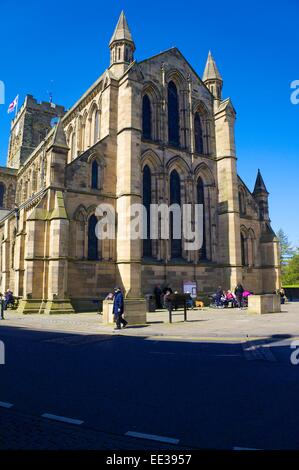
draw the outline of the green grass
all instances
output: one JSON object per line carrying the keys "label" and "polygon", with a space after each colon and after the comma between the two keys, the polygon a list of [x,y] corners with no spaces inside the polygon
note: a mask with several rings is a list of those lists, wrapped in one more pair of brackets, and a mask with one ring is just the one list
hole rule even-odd
{"label": "green grass", "polygon": [[299,284],[294,284],[296,285],[284,285],[281,287],[286,288],[299,288]]}

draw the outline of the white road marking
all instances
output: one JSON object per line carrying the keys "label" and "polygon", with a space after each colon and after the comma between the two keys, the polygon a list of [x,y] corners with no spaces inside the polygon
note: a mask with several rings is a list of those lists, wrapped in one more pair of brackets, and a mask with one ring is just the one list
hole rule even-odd
{"label": "white road marking", "polygon": [[84,423],[84,421],[76,419],[60,416],[52,414],[44,413],[42,416],[42,417],[53,420],[63,422],[67,422],[65,423],[80,425]]}
{"label": "white road marking", "polygon": [[262,360],[272,362],[276,362],[276,358],[272,352],[270,346],[260,342],[261,343],[253,344],[252,342],[249,338],[247,342],[242,344],[243,351],[246,359],[250,361],[255,360]]}
{"label": "white road marking", "polygon": [[248,450],[252,451],[257,450],[261,450],[259,449],[254,448],[240,447],[233,447],[233,450]]}
{"label": "white road marking", "polygon": [[0,401],[0,407],[5,408],[9,408],[13,407],[13,404],[6,402],[4,402]]}
{"label": "white road marking", "polygon": [[142,433],[129,431],[124,434],[127,436],[134,437],[142,439],[150,440],[168,443],[173,444],[177,444],[179,443],[179,439],[171,438],[163,436],[160,436]]}

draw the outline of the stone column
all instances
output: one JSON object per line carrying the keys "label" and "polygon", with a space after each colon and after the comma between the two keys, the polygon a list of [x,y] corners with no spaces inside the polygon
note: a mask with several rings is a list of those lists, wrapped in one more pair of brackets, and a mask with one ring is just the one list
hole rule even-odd
{"label": "stone column", "polygon": [[[130,208],[134,203],[142,204],[141,187],[141,172],[140,157],[141,135],[141,98],[142,84],[136,81],[136,77],[131,78],[129,73],[120,81],[118,99],[118,125],[117,148],[117,162],[116,166],[117,176],[117,200],[116,207],[118,219],[117,234],[117,277],[125,295],[125,315],[130,323],[146,323],[145,300],[141,298],[141,239],[132,240],[129,235],[130,221]],[[125,228],[129,231],[122,233]]]}
{"label": "stone column", "polygon": [[224,265],[224,279],[223,277],[224,288],[233,288],[237,283],[242,281],[241,251],[240,236],[239,204],[238,199],[238,185],[236,165],[236,157],[234,131],[235,115],[235,111],[230,101],[228,100],[221,105],[215,115],[216,137],[217,164],[218,182],[218,201],[219,223],[219,262]]}

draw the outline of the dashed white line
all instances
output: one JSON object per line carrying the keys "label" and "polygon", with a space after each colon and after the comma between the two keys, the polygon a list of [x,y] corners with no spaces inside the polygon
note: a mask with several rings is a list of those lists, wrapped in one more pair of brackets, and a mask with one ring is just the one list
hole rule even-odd
{"label": "dashed white line", "polygon": [[13,404],[6,402],[4,402],[0,401],[0,407],[5,408],[9,408],[13,407]]}
{"label": "dashed white line", "polygon": [[57,421],[64,422],[69,424],[73,424],[80,425],[84,423],[84,421],[76,419],[66,417],[62,416],[55,415],[53,414],[45,413],[41,415],[43,416],[41,417]]}
{"label": "dashed white line", "polygon": [[155,435],[142,433],[129,431],[124,434],[127,436],[143,439],[156,441],[168,443],[173,444],[177,444],[179,443],[179,439],[171,438],[168,437]]}
{"label": "dashed white line", "polygon": [[259,449],[254,448],[240,447],[233,447],[233,450],[238,450],[236,451],[241,450],[246,450],[250,451],[261,450]]}

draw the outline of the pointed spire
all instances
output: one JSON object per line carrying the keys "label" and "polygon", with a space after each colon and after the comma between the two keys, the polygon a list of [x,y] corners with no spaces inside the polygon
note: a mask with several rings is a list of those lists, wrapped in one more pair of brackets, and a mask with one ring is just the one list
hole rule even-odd
{"label": "pointed spire", "polygon": [[205,82],[209,80],[218,80],[222,82],[222,78],[218,69],[215,61],[212,55],[210,50],[209,52],[202,80]]}
{"label": "pointed spire", "polygon": [[110,41],[109,46],[110,46],[116,41],[126,41],[131,42],[134,46],[134,43],[128,24],[127,20],[125,16],[124,11],[122,11],[119,18],[118,22],[112,37]]}
{"label": "pointed spire", "polygon": [[53,138],[51,143],[54,147],[55,146],[68,149],[68,146],[66,137],[61,120],[60,119],[56,126],[54,131]]}
{"label": "pointed spire", "polygon": [[263,193],[269,194],[269,193],[266,188],[264,181],[261,174],[260,169],[258,169],[258,171],[254,189],[253,194],[255,196],[260,194]]}

